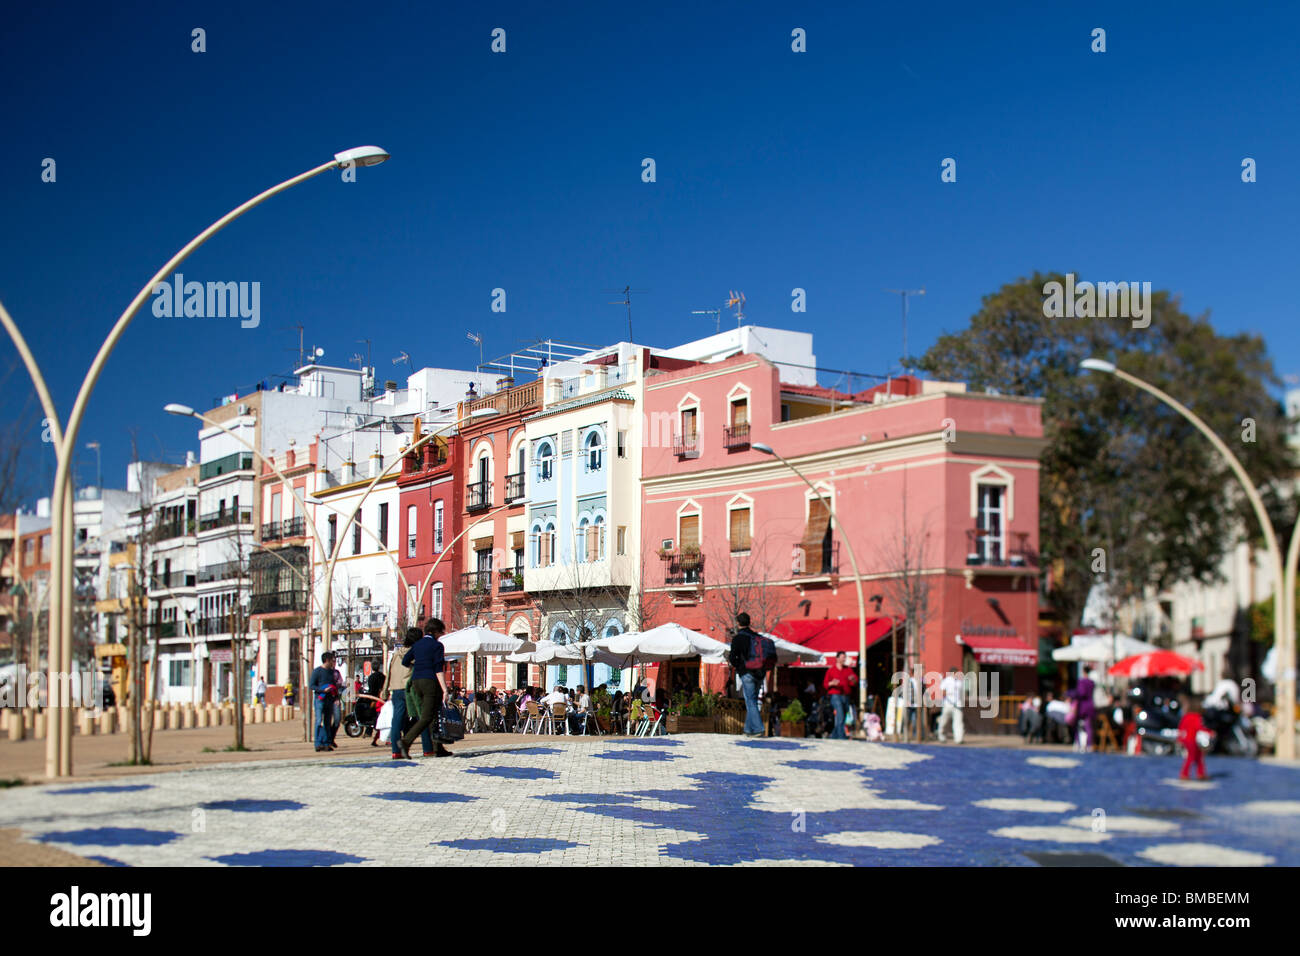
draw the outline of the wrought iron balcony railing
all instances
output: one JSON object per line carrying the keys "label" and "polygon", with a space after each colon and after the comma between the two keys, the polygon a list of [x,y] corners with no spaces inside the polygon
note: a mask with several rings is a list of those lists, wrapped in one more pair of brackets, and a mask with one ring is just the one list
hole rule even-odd
{"label": "wrought iron balcony railing", "polygon": [[700,585],[704,584],[704,570],[705,560],[703,555],[694,551],[675,551],[673,552],[661,552],[664,566],[664,582],[665,586]]}
{"label": "wrought iron balcony railing", "polygon": [[481,480],[476,482],[472,482],[467,485],[466,504],[466,510],[471,512],[485,510],[491,506],[492,498],[492,482],[485,480]]}
{"label": "wrought iron balcony railing", "polygon": [[724,445],[729,451],[750,447],[750,427],[748,423],[729,426],[724,428]]}

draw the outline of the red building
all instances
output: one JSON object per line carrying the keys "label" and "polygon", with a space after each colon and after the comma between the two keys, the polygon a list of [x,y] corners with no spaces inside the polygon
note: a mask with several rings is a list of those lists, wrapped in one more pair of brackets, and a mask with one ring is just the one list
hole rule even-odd
{"label": "red building", "polygon": [[[1039,401],[966,392],[964,385],[903,377],[855,394],[782,379],[782,367],[758,355],[745,354],[656,375],[645,382],[645,414],[652,427],[644,454],[642,535],[648,596],[659,600],[668,618],[721,639],[739,607],[776,634],[824,650],[857,652],[859,610],[849,543],[856,558],[866,597],[869,691],[883,694],[908,649],[925,673],[951,668],[997,672],[1000,696],[1035,687],[1038,644],[1038,456],[1044,444]],[[915,634],[893,625],[924,597]],[[815,486],[815,493],[783,462],[754,448],[758,442],[771,446]],[[725,679],[706,668],[704,685]]]}

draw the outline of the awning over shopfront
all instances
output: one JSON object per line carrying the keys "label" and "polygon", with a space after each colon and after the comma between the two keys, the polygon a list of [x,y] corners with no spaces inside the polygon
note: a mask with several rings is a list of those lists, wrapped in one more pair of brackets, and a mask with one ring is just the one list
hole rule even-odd
{"label": "awning over shopfront", "polygon": [[[798,619],[783,621],[774,628],[775,635],[789,641],[829,655],[842,651],[855,655],[859,649],[859,627],[857,618],[832,619]],[[868,648],[888,636],[894,623],[892,617],[883,616],[869,617],[866,621],[866,641]]]}
{"label": "awning over shopfront", "polygon": [[967,635],[959,634],[956,639],[958,643],[969,647],[974,653],[977,663],[991,665],[1036,666],[1038,661],[1038,652],[1036,647],[1032,646],[1020,637],[1002,636]]}

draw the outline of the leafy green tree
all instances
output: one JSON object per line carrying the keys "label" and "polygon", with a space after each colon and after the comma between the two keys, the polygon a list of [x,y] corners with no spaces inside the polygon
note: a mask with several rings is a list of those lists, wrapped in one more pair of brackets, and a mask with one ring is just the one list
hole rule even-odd
{"label": "leafy green tree", "polygon": [[1066,281],[1064,275],[1035,273],[988,294],[966,330],[944,335],[914,364],[938,378],[966,381],[972,390],[1042,398],[1045,439],[1040,475],[1040,548],[1043,567],[1052,569],[1047,597],[1071,629],[1077,627],[1093,584],[1104,579],[1110,599],[1121,603],[1151,587],[1161,592],[1180,580],[1214,580],[1220,559],[1244,530],[1258,538],[1258,527],[1229,470],[1195,429],[1173,410],[1113,376],[1080,371],[1079,362],[1091,356],[1111,361],[1181,400],[1223,438],[1264,493],[1277,528],[1286,531],[1288,507],[1275,488],[1294,468],[1285,440],[1286,416],[1272,390],[1280,385],[1263,341],[1252,334],[1217,334],[1206,315],[1191,317],[1182,311],[1178,298],[1165,291],[1152,292],[1148,328],[1136,328],[1125,318],[1053,318],[1045,315],[1045,283]]}

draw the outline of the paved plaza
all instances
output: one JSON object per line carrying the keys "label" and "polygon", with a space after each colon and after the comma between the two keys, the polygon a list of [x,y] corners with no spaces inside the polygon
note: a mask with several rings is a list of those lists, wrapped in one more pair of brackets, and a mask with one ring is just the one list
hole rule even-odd
{"label": "paved plaza", "polygon": [[539,736],[487,749],[466,744],[446,759],[261,762],[51,786],[16,787],[0,793],[0,829],[16,830],[20,841],[54,847],[111,865],[209,866],[518,864],[526,859],[550,864],[723,865],[774,863],[881,865],[1300,865],[1300,769],[1255,761],[1211,758],[1208,782],[1179,782],[1176,759],[1010,749],[883,745],[821,740],[751,740],[714,734],[647,739],[556,740]]}

